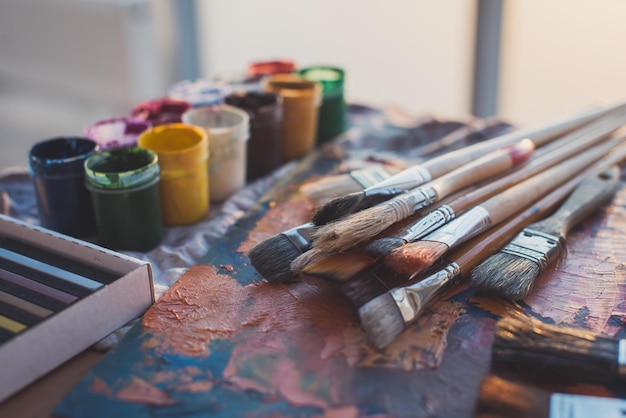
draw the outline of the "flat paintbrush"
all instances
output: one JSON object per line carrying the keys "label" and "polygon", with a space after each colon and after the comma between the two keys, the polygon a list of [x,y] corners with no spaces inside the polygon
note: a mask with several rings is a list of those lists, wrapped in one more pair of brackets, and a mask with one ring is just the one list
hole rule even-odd
{"label": "flat paintbrush", "polygon": [[[488,258],[473,270],[471,276],[471,283],[478,293],[497,295],[511,301],[522,301],[533,289],[536,281],[564,252],[568,232],[576,225],[591,214],[598,206],[595,201],[589,201],[575,213],[564,207],[548,218],[526,227],[509,243],[497,253]],[[589,184],[588,189],[580,189],[569,199],[577,199],[582,203],[594,192]],[[608,200],[612,195],[607,193],[604,200]]]}
{"label": "flat paintbrush", "polygon": [[452,220],[485,199],[489,198],[506,189],[583,151],[593,145],[606,139],[608,135],[626,123],[626,114],[605,116],[596,121],[565,136],[536,151],[526,164],[520,167],[513,172],[461,196],[421,217],[415,222],[392,236],[377,239],[366,246],[364,252],[368,255],[375,258],[386,256],[393,250],[407,243],[419,240]]}
{"label": "flat paintbrush", "polygon": [[520,130],[453,151],[428,160],[421,164],[409,168],[380,183],[361,191],[345,195],[327,202],[314,213],[312,220],[316,225],[323,225],[363,209],[368,208],[397,196],[450,172],[492,151],[515,143],[529,137],[533,142],[536,148],[543,146],[562,135],[582,126],[603,115],[613,112],[623,112],[624,104],[619,104],[603,108],[597,109],[551,124],[539,128]]}
{"label": "flat paintbrush", "polygon": [[291,265],[292,271],[299,273],[309,263],[316,260],[325,254],[346,250],[368,239],[372,238],[394,224],[411,216],[421,209],[430,205],[458,191],[503,172],[527,160],[534,150],[534,145],[532,141],[525,139],[513,145],[494,151],[439,178],[425,185],[373,207],[353,214],[341,220],[322,226],[313,235],[313,248],[295,259]]}
{"label": "flat paintbrush", "polygon": [[391,251],[385,258],[385,262],[398,272],[415,272],[423,270],[431,266],[449,251],[482,232],[498,224],[561,185],[596,162],[604,156],[623,139],[617,138],[598,145],[574,157],[513,186],[475,206],[464,214],[418,241],[412,242]]}
{"label": "flat paintbrush", "polygon": [[300,255],[311,248],[311,236],[317,227],[311,223],[306,223],[290,229],[265,240],[258,244],[249,251],[248,256],[252,265],[263,278],[269,282],[287,281],[291,279],[295,276],[290,267],[291,262]]}
{"label": "flat paintbrush", "polygon": [[[413,274],[419,280],[409,285],[395,288],[374,298],[359,308],[359,315],[362,324],[372,344],[381,349],[390,343],[410,324],[420,317],[428,307],[453,287],[460,283],[463,278],[468,277],[473,268],[504,245],[526,225],[548,215],[581,181],[586,184],[590,182],[596,185],[595,192],[599,195],[603,195],[613,187],[613,182],[608,180],[606,174],[596,175],[588,172],[577,176],[560,187],[556,189],[522,212],[511,217],[506,221],[482,234],[449,256],[445,267],[421,280],[423,276],[418,273]],[[404,273],[410,278],[412,273]]]}
{"label": "flat paintbrush", "polygon": [[623,417],[626,409],[626,400],[622,399],[574,394],[560,393],[554,393],[537,386],[530,385],[499,376],[495,374],[491,374],[482,379],[473,418],[583,418],[592,417],[615,418]]}
{"label": "flat paintbrush", "polygon": [[504,317],[497,322],[492,352],[492,364],[495,369],[518,373],[530,378],[539,378],[545,380],[568,382],[576,381],[581,382],[607,383],[626,380],[626,340],[599,334],[590,330],[570,326],[545,323],[516,309],[508,316]]}

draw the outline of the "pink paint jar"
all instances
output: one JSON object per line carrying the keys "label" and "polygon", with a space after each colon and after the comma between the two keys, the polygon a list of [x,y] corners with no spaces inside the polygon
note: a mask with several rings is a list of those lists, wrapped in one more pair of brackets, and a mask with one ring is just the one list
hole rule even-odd
{"label": "pink paint jar", "polygon": [[179,123],[183,120],[181,118],[183,113],[190,108],[190,104],[186,101],[176,100],[168,98],[161,98],[144,102],[134,107],[131,111],[131,117],[149,122],[153,126],[171,123]]}
{"label": "pink paint jar", "polygon": [[118,117],[99,121],[90,125],[85,130],[85,136],[99,144],[101,150],[106,150],[118,148],[122,148],[136,146],[138,137],[142,132],[151,127],[151,123],[145,120],[125,117]]}

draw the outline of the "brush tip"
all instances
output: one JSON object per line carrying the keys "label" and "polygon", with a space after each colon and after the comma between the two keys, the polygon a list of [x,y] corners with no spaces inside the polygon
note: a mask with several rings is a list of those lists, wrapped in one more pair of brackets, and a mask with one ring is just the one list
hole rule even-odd
{"label": "brush tip", "polygon": [[315,277],[321,277],[337,281],[346,281],[355,275],[360,271],[373,264],[375,260],[367,256],[359,254],[343,253],[334,253],[327,256],[320,260],[314,261],[304,267],[301,273]]}
{"label": "brush tip", "polygon": [[391,251],[385,259],[385,263],[398,273],[412,274],[420,272],[432,266],[448,251],[449,247],[444,243],[437,241],[418,241],[412,243],[406,244]]}
{"label": "brush tip", "polygon": [[362,191],[347,194],[331,200],[316,210],[312,218],[312,222],[316,225],[323,225],[336,220],[344,216],[352,213],[354,209],[364,197],[364,193]]}
{"label": "brush tip", "polygon": [[405,328],[405,323],[394,299],[389,293],[385,293],[369,301],[359,308],[358,313],[361,323],[372,345],[379,349],[382,349],[392,342]]}
{"label": "brush tip", "polygon": [[371,257],[376,258],[383,258],[388,255],[392,251],[402,246],[406,243],[403,239],[395,237],[386,237],[374,241],[368,244],[364,249],[365,254]]}
{"label": "brush tip", "polygon": [[489,257],[471,271],[470,280],[472,286],[478,294],[492,295],[496,295],[510,301],[519,302],[529,295],[534,287],[535,282],[541,271],[537,263],[527,259],[514,255],[500,252]]}
{"label": "brush tip", "polygon": [[251,264],[264,279],[269,282],[281,282],[290,280],[296,275],[291,269],[290,265],[293,260],[302,254],[291,242],[288,238],[281,234],[279,234],[260,243],[251,249],[248,254]]}

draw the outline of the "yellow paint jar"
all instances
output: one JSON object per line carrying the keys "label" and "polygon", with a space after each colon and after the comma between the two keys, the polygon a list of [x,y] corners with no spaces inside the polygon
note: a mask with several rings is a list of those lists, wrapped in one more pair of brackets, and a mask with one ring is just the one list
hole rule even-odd
{"label": "yellow paint jar", "polygon": [[264,90],[279,95],[283,101],[283,117],[281,125],[281,153],[282,161],[286,162],[303,156],[315,147],[316,141],[319,108],[322,100],[322,88],[320,83],[310,81],[301,76],[293,74],[274,74],[264,79]]}
{"label": "yellow paint jar", "polygon": [[138,137],[138,146],[157,152],[161,175],[159,185],[162,219],[165,226],[187,225],[201,220],[209,210],[209,178],[208,165],[209,153],[207,136],[204,130],[198,127],[182,123],[175,123],[156,126],[145,131]]}

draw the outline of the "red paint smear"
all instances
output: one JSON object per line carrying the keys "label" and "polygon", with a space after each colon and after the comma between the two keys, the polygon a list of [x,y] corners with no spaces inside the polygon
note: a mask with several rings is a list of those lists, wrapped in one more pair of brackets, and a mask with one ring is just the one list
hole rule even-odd
{"label": "red paint smear", "polygon": [[94,377],[90,390],[94,393],[97,394],[101,394],[108,397],[112,398],[113,396],[113,392],[109,386],[108,386],[104,380],[98,377]]}
{"label": "red paint smear", "polygon": [[145,381],[136,377],[131,377],[131,383],[117,392],[117,397],[123,401],[143,403],[159,406],[165,406],[175,404],[176,401],[164,392]]}

